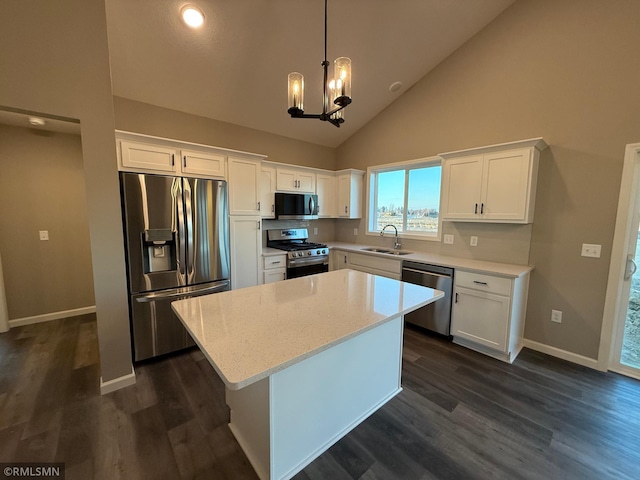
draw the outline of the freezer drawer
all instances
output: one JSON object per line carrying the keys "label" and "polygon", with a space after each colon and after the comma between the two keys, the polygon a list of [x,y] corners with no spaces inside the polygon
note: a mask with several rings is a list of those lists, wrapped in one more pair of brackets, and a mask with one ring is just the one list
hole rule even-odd
{"label": "freezer drawer", "polygon": [[191,337],[186,330],[171,308],[171,302],[191,297],[220,292],[229,290],[229,281],[222,281],[197,286],[166,290],[145,294],[131,295],[132,329],[134,360],[139,361],[176,351],[195,345]]}

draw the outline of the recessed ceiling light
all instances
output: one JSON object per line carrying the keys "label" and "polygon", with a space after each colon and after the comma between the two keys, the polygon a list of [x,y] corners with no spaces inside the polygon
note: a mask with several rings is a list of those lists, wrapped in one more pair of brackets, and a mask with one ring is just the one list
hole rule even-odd
{"label": "recessed ceiling light", "polygon": [[186,25],[192,28],[198,28],[202,26],[204,22],[204,15],[202,11],[197,7],[192,5],[185,5],[181,10],[181,14],[182,18]]}
{"label": "recessed ceiling light", "polygon": [[394,93],[398,91],[402,88],[402,84],[400,81],[396,81],[390,85],[389,90],[390,92]]}
{"label": "recessed ceiling light", "polygon": [[36,117],[29,117],[29,123],[33,126],[44,126],[46,122],[45,121],[44,119]]}

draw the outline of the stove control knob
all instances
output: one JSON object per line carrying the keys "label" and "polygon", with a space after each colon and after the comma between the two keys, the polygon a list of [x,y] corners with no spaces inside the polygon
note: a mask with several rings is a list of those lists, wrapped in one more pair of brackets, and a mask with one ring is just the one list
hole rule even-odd
{"label": "stove control knob", "polygon": [[303,252],[297,252],[296,255],[299,256],[303,256]]}
{"label": "stove control knob", "polygon": [[322,253],[321,250],[317,250],[316,254],[319,255]]}
{"label": "stove control knob", "polygon": [[328,253],[327,252],[326,249],[322,249],[321,253],[324,254]]}
{"label": "stove control knob", "polygon": [[308,256],[312,255],[313,252],[309,250],[308,252],[307,250],[307,255],[310,255]]}

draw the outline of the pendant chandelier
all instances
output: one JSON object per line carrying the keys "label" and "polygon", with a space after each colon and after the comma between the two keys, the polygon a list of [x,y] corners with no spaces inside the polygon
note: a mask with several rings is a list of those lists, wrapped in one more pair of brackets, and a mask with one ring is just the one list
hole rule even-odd
{"label": "pendant chandelier", "polygon": [[289,73],[288,78],[288,112],[292,118],[312,118],[327,121],[339,128],[344,121],[342,109],[351,104],[351,60],[346,57],[339,57],[334,62],[334,79],[328,79],[328,68],[330,64],[327,60],[327,0],[325,0],[324,41],[324,60],[321,64],[323,68],[323,109],[321,114],[305,114],[303,105],[304,101],[304,76],[297,72]]}

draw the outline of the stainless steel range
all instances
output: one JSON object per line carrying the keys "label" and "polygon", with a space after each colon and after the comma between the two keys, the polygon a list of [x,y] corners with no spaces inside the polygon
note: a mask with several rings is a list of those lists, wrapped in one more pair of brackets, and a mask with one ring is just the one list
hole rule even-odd
{"label": "stainless steel range", "polygon": [[329,263],[329,248],[324,244],[308,242],[308,231],[304,228],[299,229],[271,230],[267,230],[267,246],[269,247],[287,251],[287,278],[294,278],[328,271]]}

